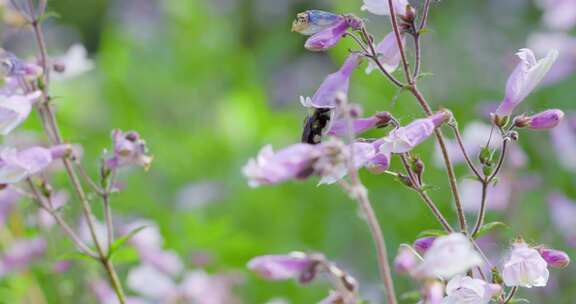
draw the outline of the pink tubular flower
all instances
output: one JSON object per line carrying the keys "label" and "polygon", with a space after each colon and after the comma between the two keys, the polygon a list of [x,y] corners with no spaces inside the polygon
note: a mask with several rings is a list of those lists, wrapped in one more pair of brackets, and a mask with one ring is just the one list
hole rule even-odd
{"label": "pink tubular flower", "polygon": [[549,129],[554,128],[560,123],[564,116],[564,112],[560,110],[556,109],[551,109],[536,114],[531,116],[527,118],[527,123],[529,128],[534,129]]}
{"label": "pink tubular flower", "polygon": [[550,212],[552,224],[557,228],[571,246],[576,247],[576,202],[569,200],[566,196],[558,192],[548,195],[548,201],[550,208]]}
{"label": "pink tubular flower", "polygon": [[[377,128],[385,126],[389,123],[391,118],[390,113],[386,112],[379,112],[370,117],[365,118],[353,119],[352,127],[354,134],[360,134],[374,128]],[[348,132],[348,127],[346,119],[338,119],[331,124],[331,127],[327,134],[333,136],[343,137],[347,136]]]}
{"label": "pink tubular flower", "polygon": [[544,58],[537,60],[532,50],[526,48],[519,50],[516,54],[521,60],[517,67],[510,76],[506,85],[506,91],[504,99],[496,110],[496,115],[500,117],[510,116],[515,108],[532,92],[550,69],[558,57],[558,50],[550,50]]}
{"label": "pink tubular flower", "polygon": [[566,252],[549,248],[543,247],[540,248],[538,248],[538,251],[542,257],[548,264],[548,266],[555,268],[561,269],[567,267],[570,263],[570,258]]}
{"label": "pink tubular flower", "polygon": [[305,43],[305,48],[312,51],[324,51],[329,49],[333,47],[342,39],[349,28],[350,27],[348,22],[344,17],[332,26],[325,29],[311,36]]}
{"label": "pink tubular flower", "polygon": [[435,240],[423,257],[423,262],[413,271],[413,275],[420,278],[439,278],[448,279],[458,274],[464,273],[473,267],[482,265],[483,262],[478,252],[475,250],[473,245],[467,237],[460,233],[453,233],[449,235],[440,237]]}
{"label": "pink tubular flower", "polygon": [[445,111],[440,111],[427,118],[418,119],[403,127],[393,130],[387,137],[383,138],[384,141],[380,147],[380,152],[385,153],[405,153],[411,150],[432,135],[435,129],[448,120],[451,114]]}
{"label": "pink tubular flower", "polygon": [[301,103],[306,107],[321,108],[336,108],[336,98],[341,94],[347,96],[348,92],[350,77],[352,73],[359,63],[359,59],[358,55],[350,54],[338,72],[328,75],[326,78],[312,97],[313,98],[300,96]]}
{"label": "pink tubular flower", "polygon": [[516,242],[513,246],[509,257],[503,266],[502,273],[503,282],[508,286],[516,286],[528,288],[535,287],[543,287],[547,285],[549,274],[547,267],[547,263],[536,249],[529,247],[525,242]]}
{"label": "pink tubular flower", "polygon": [[25,95],[18,95],[4,96],[0,95],[0,134],[5,136],[25,121],[31,112],[33,103],[40,97],[41,93],[39,91]]}
{"label": "pink tubular flower", "polygon": [[502,291],[501,286],[496,284],[490,284],[482,280],[473,278],[466,276],[456,276],[449,281],[446,288],[447,297],[443,298],[442,304],[488,304],[492,297],[496,295]]}
{"label": "pink tubular flower", "polygon": [[0,152],[0,184],[9,184],[16,183],[28,177],[37,174],[49,166],[53,159],[65,156],[64,152],[71,151],[71,147],[68,145],[59,145],[51,148],[35,147],[29,148],[18,152],[16,149],[8,148]]}
{"label": "pink tubular flower", "polygon": [[[387,35],[384,38],[376,47],[376,51],[378,55],[378,59],[388,73],[394,72],[400,64],[401,56],[394,32],[392,32]],[[369,61],[368,65],[366,69],[366,73],[369,74],[375,69],[377,69],[376,65],[373,61]],[[402,43],[405,44],[405,36],[402,36]]]}
{"label": "pink tubular flower", "polygon": [[414,250],[407,245],[401,245],[395,258],[394,263],[395,270],[399,273],[409,273],[413,271],[419,262],[419,258],[416,254]]}
{"label": "pink tubular flower", "polygon": [[432,245],[436,239],[436,237],[424,237],[418,239],[414,241],[413,246],[414,248],[419,254],[424,255]]}
{"label": "pink tubular flower", "polygon": [[116,169],[125,166],[134,165],[143,167],[148,170],[153,158],[148,153],[146,143],[137,132],[133,131],[124,132],[120,130],[115,130],[112,132],[112,136],[114,151],[114,155],[106,161],[106,164],[109,169]]}
{"label": "pink tubular flower", "polygon": [[[360,10],[366,10],[373,14],[378,15],[390,15],[390,9],[388,0],[364,0],[364,3]],[[395,13],[402,16],[406,14],[406,8],[409,4],[407,0],[393,0],[392,2],[394,7]]]}
{"label": "pink tubular flower", "polygon": [[310,256],[300,252],[294,252],[287,255],[267,255],[255,257],[248,262],[247,267],[262,277],[269,280],[277,280],[300,279],[302,275],[308,272],[316,264],[316,260],[311,258]]}

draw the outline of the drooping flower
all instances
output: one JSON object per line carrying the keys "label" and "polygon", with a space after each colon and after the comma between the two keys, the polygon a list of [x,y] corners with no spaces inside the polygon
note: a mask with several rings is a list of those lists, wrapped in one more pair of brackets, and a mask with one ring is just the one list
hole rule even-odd
{"label": "drooping flower", "polygon": [[[378,128],[386,126],[390,122],[391,118],[390,113],[386,112],[379,112],[370,117],[353,119],[352,124],[352,129],[354,134],[357,135],[365,132],[369,130],[374,128]],[[331,127],[327,134],[333,136],[344,137],[348,135],[348,125],[346,119],[339,119],[332,122]]]}
{"label": "drooping flower", "polygon": [[448,235],[437,238],[423,256],[423,262],[414,270],[413,275],[420,278],[438,278],[449,279],[455,275],[464,273],[473,267],[482,265],[483,261],[471,242],[467,237],[460,233],[453,233]]}
{"label": "drooping flower", "polygon": [[32,106],[40,96],[42,94],[38,91],[27,95],[18,95],[4,96],[0,94],[0,134],[5,136],[25,121],[29,115],[32,109]]}
{"label": "drooping flower", "polygon": [[564,112],[560,110],[556,109],[551,109],[529,116],[520,116],[515,119],[515,125],[518,127],[527,127],[533,129],[548,129],[555,128],[560,123],[564,116]]}
{"label": "drooping flower", "polygon": [[60,158],[64,156],[71,151],[71,145],[59,145],[51,148],[35,147],[29,148],[21,151],[11,148],[7,148],[1,151],[0,152],[0,184],[9,184],[16,183],[28,177],[36,174],[44,170],[51,163],[53,159]]}
{"label": "drooping flower", "polygon": [[[390,9],[388,0],[364,0],[364,3],[360,10],[366,10],[373,14],[378,15],[390,15]],[[402,16],[406,14],[406,8],[409,4],[407,0],[393,0],[392,2],[396,14]]]}
{"label": "drooping flower", "polygon": [[549,272],[547,268],[547,263],[536,249],[532,248],[523,242],[517,242],[513,244],[510,255],[503,265],[502,274],[502,279],[507,286],[516,286],[528,288],[535,287],[543,287],[547,284],[549,276]]}
{"label": "drooping flower", "polygon": [[576,202],[572,201],[563,194],[559,192],[555,192],[548,196],[548,201],[550,209],[551,222],[560,232],[571,246],[576,247]]}
{"label": "drooping flower", "polygon": [[326,78],[312,97],[300,97],[302,103],[305,107],[322,108],[336,108],[336,99],[340,94],[347,96],[348,92],[350,77],[352,73],[359,63],[359,57],[354,54],[350,54],[342,66],[338,71],[327,76]]}
{"label": "drooping flower", "polygon": [[113,148],[114,155],[106,161],[106,164],[109,169],[116,169],[121,167],[130,165],[141,166],[147,169],[151,166],[152,158],[148,153],[148,149],[145,140],[143,140],[137,132],[133,131],[124,132],[120,130],[115,130],[112,132]]}
{"label": "drooping flower", "polygon": [[558,57],[559,54],[557,50],[550,50],[544,58],[537,60],[532,50],[525,48],[519,50],[516,54],[521,61],[510,76],[507,82],[505,96],[495,113],[497,116],[502,117],[510,116],[515,108],[532,92],[550,69]]}
{"label": "drooping flower", "polygon": [[384,141],[380,147],[380,151],[383,153],[406,153],[424,141],[433,134],[434,130],[449,119],[451,114],[446,111],[440,111],[427,118],[418,119],[407,125],[394,130],[386,137],[383,138]]}
{"label": "drooping flower", "polygon": [[87,51],[82,44],[73,44],[68,50],[65,54],[57,58],[52,62],[54,65],[56,73],[54,73],[54,79],[59,80],[65,80],[77,77],[93,69],[95,64],[87,57]]}
{"label": "drooping flower", "polygon": [[0,257],[0,278],[12,272],[19,271],[25,268],[34,260],[42,256],[46,249],[47,243],[43,238],[39,238],[23,239],[19,239],[13,242],[9,247],[5,249]]}
{"label": "drooping flower", "polygon": [[294,252],[287,255],[267,255],[255,257],[248,262],[247,267],[262,277],[269,280],[284,280],[293,279],[300,280],[302,276],[308,273],[317,263],[317,259],[312,258],[312,256],[299,252]]}
{"label": "drooping flower", "polygon": [[309,10],[298,14],[292,25],[292,31],[297,32],[304,35],[313,35],[322,31],[334,25],[343,20],[345,20],[343,16],[332,13],[319,10]]}
{"label": "drooping flower", "polygon": [[417,255],[415,251],[407,245],[401,245],[395,258],[394,263],[395,270],[399,273],[408,273],[412,272],[419,263],[421,259]]}
{"label": "drooping flower", "polygon": [[304,47],[309,50],[314,51],[324,51],[329,49],[335,46],[344,36],[349,28],[348,22],[344,18],[336,23],[332,26],[325,29],[311,36],[305,43]]}
{"label": "drooping flower", "polygon": [[[383,67],[388,73],[392,73],[396,70],[400,63],[401,59],[401,55],[400,51],[394,32],[387,34],[381,42],[377,44],[376,49],[376,53],[378,54],[378,58]],[[373,70],[378,68],[376,64],[372,61],[369,61],[366,69],[366,73],[370,74]],[[402,39],[402,43],[405,44],[405,37],[403,34]]]}
{"label": "drooping flower", "polygon": [[479,279],[474,279],[468,276],[463,276],[459,275],[451,279],[446,286],[446,290],[447,296],[443,299],[442,304],[488,304],[493,296],[497,295],[502,289],[500,285],[495,284],[491,284]]}
{"label": "drooping flower", "polygon": [[543,259],[547,262],[550,267],[561,269],[567,267],[570,263],[570,258],[566,252],[549,248],[544,247],[540,247],[538,250]]}

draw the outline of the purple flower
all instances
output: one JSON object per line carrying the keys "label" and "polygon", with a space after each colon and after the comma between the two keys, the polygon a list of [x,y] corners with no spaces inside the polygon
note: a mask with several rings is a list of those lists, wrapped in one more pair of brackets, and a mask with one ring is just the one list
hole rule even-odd
{"label": "purple flower", "polygon": [[[364,3],[360,10],[366,10],[373,14],[380,15],[390,15],[390,9],[388,0],[364,0]],[[409,4],[407,0],[393,0],[392,2],[396,14],[403,16],[406,14],[406,8]]]}
{"label": "purple flower", "polygon": [[68,145],[59,145],[51,148],[35,147],[29,148],[18,152],[16,149],[8,148],[0,152],[0,184],[10,184],[18,182],[28,177],[36,174],[48,167],[54,158],[63,157],[65,151],[71,151],[71,147]]}
{"label": "purple flower", "polygon": [[526,118],[527,122],[527,126],[532,129],[549,129],[554,128],[560,123],[564,116],[564,112],[560,110],[556,109],[551,109],[544,111],[528,117]]}
{"label": "purple flower", "polygon": [[[390,73],[394,72],[400,64],[401,56],[400,50],[393,31],[384,37],[384,38],[376,47],[376,52],[377,52],[379,61],[387,72]],[[378,68],[376,64],[372,61],[369,61],[366,71],[367,74],[370,74],[373,70]],[[402,43],[405,44],[405,37],[403,34],[402,39]]]}
{"label": "purple flower", "polygon": [[47,245],[45,240],[41,238],[34,238],[30,239],[19,239],[14,242],[6,249],[3,252],[0,256],[0,278],[11,272],[19,271],[25,268],[35,259],[40,257],[44,254]]}
{"label": "purple flower", "polygon": [[398,250],[398,252],[395,258],[394,263],[395,270],[399,273],[409,273],[413,271],[419,263],[421,259],[417,255],[415,251],[410,246],[406,245],[401,245]]}
{"label": "purple flower", "polygon": [[269,280],[278,280],[299,279],[311,269],[318,261],[314,259],[309,255],[299,252],[294,252],[287,255],[267,255],[255,257],[248,262],[247,267],[262,277]]}
{"label": "purple flower", "polygon": [[41,95],[39,91],[25,95],[18,95],[4,96],[0,95],[0,134],[5,136],[25,121],[29,115],[32,109],[32,106]]}
{"label": "purple flower", "polygon": [[552,223],[562,234],[570,245],[576,247],[576,202],[569,200],[566,196],[556,191],[548,196],[548,200],[550,208],[550,214]]}
{"label": "purple flower", "polygon": [[385,153],[404,153],[411,150],[432,135],[435,129],[450,118],[451,113],[444,111],[440,111],[427,118],[418,119],[403,127],[393,130],[387,137],[383,138],[384,141],[380,147],[380,152]]}
{"label": "purple flower", "polygon": [[341,94],[346,96],[348,92],[350,76],[359,63],[359,59],[357,55],[350,54],[338,72],[328,75],[312,97],[300,97],[302,103],[305,107],[322,108],[336,108],[336,98]]}
{"label": "purple flower", "polygon": [[424,255],[432,245],[436,239],[436,237],[424,237],[418,239],[414,241],[413,246],[414,248],[419,254]]}
{"label": "purple flower", "polygon": [[296,19],[292,25],[292,31],[297,32],[304,35],[313,35],[318,33],[344,20],[343,16],[319,10],[309,10],[298,14]]}
{"label": "purple flower", "polygon": [[369,171],[373,173],[378,174],[382,173],[389,169],[391,160],[391,156],[390,152],[381,152],[380,147],[384,142],[383,138],[372,143],[375,153],[373,157],[367,162],[365,166]]}
{"label": "purple flower", "polygon": [[549,274],[547,267],[547,262],[541,257],[539,252],[535,249],[530,247],[524,242],[518,242],[513,245],[510,255],[503,265],[502,276],[504,283],[508,286],[518,286],[527,288],[536,287],[543,287],[547,285]]}
{"label": "purple flower", "polygon": [[324,51],[329,49],[333,47],[343,38],[350,26],[348,21],[344,18],[335,23],[335,24],[315,34],[308,38],[304,45],[306,49],[313,51]]}
{"label": "purple flower", "polygon": [[500,117],[505,117],[511,115],[513,111],[536,87],[550,69],[556,60],[559,54],[557,50],[550,50],[544,58],[537,60],[532,50],[526,48],[520,50],[515,54],[520,58],[520,62],[510,76],[506,85],[506,91],[504,99],[496,111],[496,115]]}
{"label": "purple flower", "polygon": [[559,269],[564,268],[568,266],[570,262],[570,258],[567,253],[563,251],[542,247],[537,249],[542,257],[548,264],[548,266]]}
{"label": "purple flower", "polygon": [[[370,117],[354,119],[352,124],[353,134],[360,134],[365,132],[371,129],[386,126],[390,122],[391,118],[390,113],[386,112],[379,112]],[[343,137],[347,136],[348,132],[348,127],[346,119],[338,119],[331,124],[331,127],[327,134],[333,136]]]}
{"label": "purple flower", "polygon": [[114,149],[114,155],[109,159],[106,162],[107,167],[111,169],[116,169],[125,166],[134,165],[143,167],[147,170],[150,166],[153,158],[149,155],[145,140],[141,139],[139,134],[137,132],[133,131],[124,132],[120,130],[114,130],[112,133],[112,137]]}
{"label": "purple flower", "polygon": [[0,49],[0,75],[9,78],[22,78],[30,81],[35,79],[41,76],[43,71],[41,67],[36,64],[26,62],[22,60],[12,53]]}
{"label": "purple flower", "polygon": [[243,173],[249,180],[249,185],[253,187],[266,184],[273,184],[282,182],[291,179],[303,179],[313,174],[313,164],[322,154],[318,148],[319,146],[308,144],[300,143],[288,147],[275,153],[270,145],[263,147],[255,159],[250,159],[248,163],[243,169]]}

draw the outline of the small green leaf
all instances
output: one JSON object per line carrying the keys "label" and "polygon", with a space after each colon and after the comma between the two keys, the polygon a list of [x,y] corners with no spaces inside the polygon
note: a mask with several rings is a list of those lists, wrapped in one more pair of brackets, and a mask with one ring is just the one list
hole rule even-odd
{"label": "small green leaf", "polygon": [[131,231],[127,234],[119,238],[112,244],[110,249],[109,252],[109,257],[110,257],[122,246],[135,235],[148,226],[141,226]]}
{"label": "small green leaf", "polygon": [[50,18],[53,18],[58,19],[62,17],[57,13],[53,11],[48,11],[43,14],[44,15],[39,16],[38,21],[41,23]]}
{"label": "small green leaf", "polygon": [[425,230],[419,233],[417,237],[419,238],[428,237],[438,237],[443,236],[447,234],[447,232],[443,230],[431,229],[429,230]]}
{"label": "small green leaf", "polygon": [[530,301],[526,299],[522,298],[516,298],[511,300],[507,303],[530,303]]}
{"label": "small green leaf", "polygon": [[496,222],[493,222],[487,223],[482,226],[478,232],[475,237],[479,237],[486,234],[491,232],[496,229],[507,229],[510,227],[509,226],[502,222],[494,221]]}
{"label": "small green leaf", "polygon": [[93,257],[83,253],[79,252],[70,252],[59,256],[58,260],[94,260],[94,258]]}

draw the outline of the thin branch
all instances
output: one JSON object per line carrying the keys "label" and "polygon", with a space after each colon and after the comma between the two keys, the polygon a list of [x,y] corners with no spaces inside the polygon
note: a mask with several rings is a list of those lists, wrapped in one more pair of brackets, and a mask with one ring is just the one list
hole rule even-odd
{"label": "thin branch", "polygon": [[395,33],[396,42],[397,42],[401,56],[401,58],[405,79],[409,84],[414,83],[410,75],[410,71],[408,62],[404,47],[402,41],[401,33],[399,28],[394,5],[393,0],[388,0],[388,3],[390,11],[390,18],[394,33]]}
{"label": "thin branch", "polygon": [[457,125],[449,123],[448,125],[451,127],[454,132],[458,145],[465,159],[466,164],[467,164],[470,169],[478,179],[482,180],[484,178],[471,159],[464,145],[463,141],[462,136]]}

